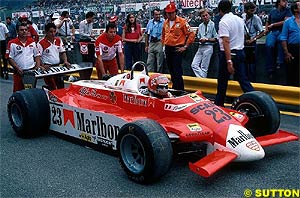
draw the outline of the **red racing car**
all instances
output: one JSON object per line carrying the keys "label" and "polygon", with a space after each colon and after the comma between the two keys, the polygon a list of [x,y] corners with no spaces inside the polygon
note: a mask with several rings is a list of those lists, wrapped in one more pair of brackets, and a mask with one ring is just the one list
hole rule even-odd
{"label": "red racing car", "polygon": [[[21,137],[33,137],[51,130],[64,135],[79,139],[89,144],[114,151],[118,153],[120,163],[129,178],[139,183],[147,183],[156,181],[166,174],[171,166],[173,154],[183,152],[199,152],[199,148],[205,146],[207,155],[195,162],[190,162],[189,167],[192,171],[204,177],[208,177],[232,161],[250,161],[263,159],[265,153],[262,147],[297,140],[298,136],[278,129],[280,122],[280,114],[274,101],[270,96],[260,91],[256,91],[243,94],[234,101],[231,109],[219,107],[202,95],[201,91],[191,93],[175,90],[168,90],[168,97],[158,98],[147,94],[148,83],[151,83],[144,63],[138,62],[133,67],[131,72],[117,75],[107,80],[85,80],[74,82],[67,88],[51,91],[45,89],[27,89],[14,93],[10,98],[8,104],[8,117],[15,132]],[[137,65],[143,66],[144,70],[140,72],[134,71]]]}

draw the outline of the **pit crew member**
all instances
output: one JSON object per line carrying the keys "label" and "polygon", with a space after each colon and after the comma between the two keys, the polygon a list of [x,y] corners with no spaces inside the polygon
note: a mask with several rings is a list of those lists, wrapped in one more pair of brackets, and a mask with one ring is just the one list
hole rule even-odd
{"label": "pit crew member", "polygon": [[24,84],[22,80],[22,76],[24,71],[31,69],[36,69],[40,68],[40,55],[37,46],[35,42],[31,37],[27,37],[28,33],[28,28],[27,24],[22,23],[18,25],[17,24],[17,29],[18,37],[9,41],[8,46],[8,48],[6,52],[6,57],[8,58],[9,62],[14,69],[13,80],[14,80],[13,91],[16,92],[16,91],[24,89]]}
{"label": "pit crew member", "polygon": [[124,56],[122,48],[123,48],[122,41],[121,37],[118,35],[116,35],[116,24],[114,23],[108,23],[106,27],[106,31],[98,37],[96,41],[95,42],[95,51],[97,58],[97,62],[96,67],[97,71],[98,79],[103,79],[101,78],[105,75],[114,75],[118,74],[118,66],[116,58],[116,52],[118,52],[121,72],[123,73],[124,69]]}
{"label": "pit crew member", "polygon": [[[54,23],[47,23],[45,27],[45,31],[46,35],[42,40],[41,39],[37,45],[37,46],[41,55],[41,64],[43,68],[48,69],[52,66],[56,66],[60,64],[60,56],[63,62],[63,63],[66,67],[70,67],[72,65],[68,62],[64,46],[62,40],[58,37],[55,36],[57,27],[56,27]],[[58,76],[51,76],[49,77],[45,77],[44,80],[49,89],[52,90],[59,88],[56,82],[59,81]]]}

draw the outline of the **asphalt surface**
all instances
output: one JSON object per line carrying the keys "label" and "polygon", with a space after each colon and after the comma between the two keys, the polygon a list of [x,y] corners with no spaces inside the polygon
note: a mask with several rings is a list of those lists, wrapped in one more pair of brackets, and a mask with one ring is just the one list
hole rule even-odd
{"label": "asphalt surface", "polygon": [[[0,198],[13,197],[148,197],[240,197],[244,197],[244,190],[251,189],[254,195],[256,189],[299,189],[299,172],[299,141],[287,143],[265,148],[266,156],[260,161],[244,163],[232,163],[207,180],[190,171],[188,167],[189,158],[185,157],[176,158],[169,172],[159,182],[149,185],[140,185],[129,180],[119,165],[116,157],[70,142],[51,134],[32,139],[21,139],[16,136],[8,121],[6,107],[8,99],[12,92],[12,82],[11,75],[9,80],[0,79],[0,112],[1,116],[0,131],[0,163],[1,167]],[[299,134],[300,118],[295,116],[281,115],[281,128]]]}

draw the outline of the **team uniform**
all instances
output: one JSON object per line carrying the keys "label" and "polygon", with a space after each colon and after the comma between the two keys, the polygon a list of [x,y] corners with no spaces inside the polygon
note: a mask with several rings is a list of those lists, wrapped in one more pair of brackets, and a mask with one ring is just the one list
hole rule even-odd
{"label": "team uniform", "polygon": [[[8,48],[6,52],[6,57],[14,60],[18,66],[18,67],[24,71],[32,69],[35,67],[35,63],[33,57],[41,56],[40,55],[37,46],[35,42],[32,38],[27,38],[27,42],[24,44],[18,39],[20,38],[16,38],[14,39],[9,41],[8,46]],[[13,92],[24,89],[24,85],[22,79],[22,78],[19,74],[15,72],[13,76],[14,81],[14,85]]]}
{"label": "team uniform", "polygon": [[188,24],[185,19],[178,16],[177,15],[175,21],[170,21],[169,19],[165,20],[162,32],[162,42],[165,46],[166,59],[167,63],[171,76],[171,80],[173,84],[171,88],[179,90],[184,90],[184,84],[182,74],[183,76],[182,65],[182,53],[177,51],[177,48],[192,44],[195,38],[195,34]]}
{"label": "team uniform", "polygon": [[[60,53],[61,53],[65,52],[65,48],[62,41],[59,37],[55,37],[53,43],[48,40],[47,38],[43,38],[37,45],[38,48],[41,55],[41,60],[43,64],[52,65],[50,66],[58,65],[60,62]],[[57,88],[55,81],[56,80],[52,77],[45,77],[44,80],[47,85],[48,85],[50,90],[53,90]]]}
{"label": "team uniform", "polygon": [[118,74],[118,66],[116,58],[116,52],[122,52],[122,40],[120,36],[118,35],[117,34],[111,42],[107,39],[107,37],[106,33],[103,33],[103,34],[99,36],[95,42],[95,50],[96,56],[97,58],[100,54],[102,56],[102,60],[105,72],[106,72],[106,74],[108,70],[110,75],[114,75]]}

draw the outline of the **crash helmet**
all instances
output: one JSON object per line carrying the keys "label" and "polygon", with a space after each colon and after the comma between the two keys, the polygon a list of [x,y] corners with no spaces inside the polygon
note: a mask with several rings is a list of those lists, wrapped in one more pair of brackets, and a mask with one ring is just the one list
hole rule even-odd
{"label": "crash helmet", "polygon": [[168,85],[169,81],[167,77],[165,75],[161,74],[152,74],[149,79],[148,84],[148,88],[149,92],[150,92],[156,95],[161,96],[166,96],[168,93]]}

